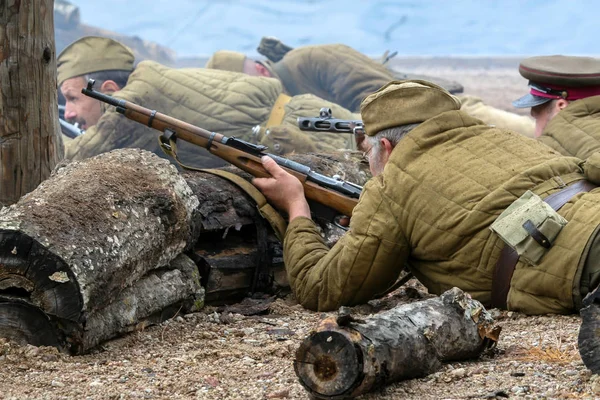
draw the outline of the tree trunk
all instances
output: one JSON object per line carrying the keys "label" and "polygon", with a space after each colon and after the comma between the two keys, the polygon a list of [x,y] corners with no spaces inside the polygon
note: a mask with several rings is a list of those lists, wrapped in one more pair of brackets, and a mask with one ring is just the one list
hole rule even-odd
{"label": "tree trunk", "polygon": [[493,319],[478,301],[472,300],[468,294],[454,288],[435,298],[400,306],[368,318],[364,321],[356,320],[348,315],[325,319],[313,334],[306,338],[296,352],[295,371],[301,383],[313,396],[323,399],[339,399],[352,398],[400,380],[425,376],[438,370],[444,361],[461,360],[476,357],[485,349],[497,341],[500,328],[493,326]]}
{"label": "tree trunk", "polygon": [[[38,308],[46,317],[46,328],[37,333],[30,329],[21,335],[28,341],[31,335],[41,340],[51,339],[74,353],[83,352],[104,339],[116,335],[123,326],[119,316],[110,315],[117,311],[126,316],[130,326],[168,305],[192,297],[200,289],[187,279],[171,293],[144,294],[135,290],[136,285],[159,290],[147,284],[150,271],[167,286],[179,279],[166,272],[158,274],[155,269],[164,268],[182,252],[189,240],[191,217],[199,202],[172,164],[146,151],[130,149],[108,153],[80,162],[75,162],[57,170],[35,190],[10,207],[4,208],[0,213],[0,302],[20,304],[9,308],[12,321],[17,310],[22,310],[23,327],[38,326],[37,313],[30,308]],[[162,296],[165,300],[150,307],[145,306]],[[52,327],[56,327],[54,336],[45,333]],[[122,300],[124,304],[114,305]]]}
{"label": "tree trunk", "polygon": [[46,178],[63,155],[63,146],[60,134],[57,105],[56,59],[54,41],[53,12],[53,0],[41,0],[19,1],[10,0],[0,2],[0,196],[0,205],[8,205],[14,203],[23,195],[34,189]]}

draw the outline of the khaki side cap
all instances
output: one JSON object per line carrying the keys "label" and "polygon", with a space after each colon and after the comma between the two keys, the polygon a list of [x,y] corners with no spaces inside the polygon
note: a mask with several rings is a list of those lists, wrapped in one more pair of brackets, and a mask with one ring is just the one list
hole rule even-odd
{"label": "khaki side cap", "polygon": [[246,57],[244,54],[237,52],[225,50],[221,50],[214,53],[210,59],[206,62],[205,68],[212,69],[222,70],[234,72],[244,72],[244,64]]}
{"label": "khaki side cap", "polygon": [[365,127],[367,135],[372,136],[385,129],[409,124],[420,123],[447,111],[459,110],[461,106],[460,100],[441,87],[430,82],[419,80],[404,80],[402,81],[391,81],[374,93],[366,97],[361,104],[361,114]]}
{"label": "khaki side cap", "polygon": [[135,57],[132,51],[126,46],[110,38],[91,36],[87,36],[80,39],[72,43],[63,50],[57,58],[57,79],[59,88],[65,80],[76,77],[95,72],[109,70],[118,70],[133,71]]}
{"label": "khaki side cap", "polygon": [[561,86],[570,87],[580,87],[600,85],[600,59],[589,57],[553,55],[551,56],[536,56],[525,59],[520,63],[519,70],[520,74],[525,78],[531,81],[542,84],[544,83]]}

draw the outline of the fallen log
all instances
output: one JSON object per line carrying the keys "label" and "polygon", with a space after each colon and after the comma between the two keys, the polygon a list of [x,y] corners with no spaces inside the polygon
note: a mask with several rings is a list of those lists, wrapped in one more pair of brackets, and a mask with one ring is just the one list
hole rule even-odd
{"label": "fallen log", "polygon": [[[103,154],[87,160],[59,166],[49,179],[14,205],[0,211],[0,335],[20,342],[55,346],[77,354],[85,352],[104,340],[170,317],[182,307],[182,312],[194,311],[204,303],[203,286],[208,290],[207,300],[219,304],[234,302],[255,291],[275,292],[288,286],[282,259],[281,244],[258,212],[254,203],[239,187],[217,176],[203,172],[182,175],[167,161],[142,150],[125,149]],[[365,167],[346,155],[331,156],[299,156],[302,161],[327,174],[345,174],[346,179],[366,180]],[[325,229],[324,237],[333,242],[340,234],[338,228]]]}
{"label": "fallen log", "polygon": [[439,370],[442,362],[475,358],[485,349],[496,343],[501,328],[493,326],[493,319],[481,304],[459,289],[454,288],[435,298],[403,305],[370,317],[363,321],[354,319],[343,310],[338,317],[324,319],[315,332],[305,339],[297,350],[294,367],[301,384],[314,397],[322,399],[340,399],[353,398],[397,381],[425,376]]}
{"label": "fallen log", "polygon": [[[49,341],[74,353],[84,352],[106,338],[119,334],[168,305],[194,298],[200,287],[187,279],[179,279],[180,285],[172,291],[175,295],[160,294],[153,297],[143,293],[142,287],[153,277],[149,273],[159,268],[166,268],[182,252],[189,240],[192,214],[199,202],[173,165],[148,152],[130,149],[111,152],[80,162],[75,162],[58,169],[35,190],[0,212],[0,334],[16,335],[20,341],[44,344]],[[176,280],[172,273],[153,273],[155,284],[173,285]],[[155,301],[162,295],[165,301],[150,307],[139,302],[146,298]],[[116,311],[128,315],[127,321],[111,314]],[[23,328],[9,332],[16,325]],[[115,302],[130,303],[116,306]]]}

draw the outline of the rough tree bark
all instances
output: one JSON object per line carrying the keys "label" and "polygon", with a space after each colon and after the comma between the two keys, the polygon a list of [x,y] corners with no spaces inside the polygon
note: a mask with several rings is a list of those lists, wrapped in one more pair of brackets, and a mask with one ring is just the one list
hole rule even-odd
{"label": "rough tree bark", "polygon": [[370,317],[363,321],[354,319],[342,310],[339,317],[325,319],[312,335],[306,338],[296,352],[295,371],[305,389],[315,397],[323,399],[339,399],[352,398],[400,380],[424,376],[434,372],[440,368],[442,362],[472,358],[497,341],[500,328],[493,326],[493,319],[480,303],[455,287],[436,298],[403,305]]}
{"label": "rough tree bark", "polygon": [[[193,298],[200,289],[197,269],[191,261],[180,260],[186,267],[175,272],[176,266],[168,266],[184,249],[190,237],[190,220],[198,201],[173,165],[148,152],[132,149],[103,154],[94,158],[60,167],[34,191],[22,197],[20,201],[0,211],[0,335],[15,325],[21,326],[21,332],[12,332],[30,343],[59,345],[75,353],[81,353],[107,338],[130,329],[126,325],[133,325],[174,303]],[[38,317],[41,311],[45,316],[45,324]],[[45,328],[37,332],[41,324]]]}
{"label": "rough tree bark", "polygon": [[63,155],[63,147],[58,119],[53,14],[53,0],[41,0],[19,1],[0,1],[0,205],[8,205],[14,203],[23,195],[29,192],[50,175],[51,171]]}

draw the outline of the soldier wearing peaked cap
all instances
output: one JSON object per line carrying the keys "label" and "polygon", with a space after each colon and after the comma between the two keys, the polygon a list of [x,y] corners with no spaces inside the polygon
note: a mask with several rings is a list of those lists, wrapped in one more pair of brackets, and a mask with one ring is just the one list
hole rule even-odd
{"label": "soldier wearing peaked cap", "polygon": [[517,108],[531,108],[531,114],[536,122],[536,136],[542,142],[565,155],[578,157],[584,159],[600,149],[600,59],[585,57],[553,55],[531,57],[522,61],[519,67],[519,73],[529,81],[530,93],[512,103]]}
{"label": "soldier wearing peaked cap", "polygon": [[[245,73],[249,75],[273,77],[281,81],[287,94],[296,95],[309,93],[341,105],[349,110],[358,111],[361,101],[370,94],[389,82],[396,79],[393,73],[384,65],[345,45],[333,44],[306,46],[293,49],[274,38],[267,37],[262,40],[259,50],[275,60],[255,61],[241,53],[224,50],[214,53],[207,63],[206,68],[218,69]],[[462,110],[488,124],[515,131],[533,138],[534,123],[531,118],[491,107],[475,96],[467,95],[459,95]],[[438,78],[420,77],[420,79],[437,82]],[[448,82],[439,82],[441,86],[456,86]],[[274,55],[272,47],[276,47]]]}
{"label": "soldier wearing peaked cap", "polygon": [[298,301],[311,310],[334,310],[341,306],[363,303],[383,293],[394,284],[405,264],[432,293],[439,294],[455,286],[466,291],[485,304],[533,314],[576,312],[582,306],[582,298],[598,284],[600,268],[598,229],[600,222],[600,190],[585,178],[600,183],[600,157],[583,162],[576,158],[562,156],[541,143],[512,132],[485,125],[460,110],[461,101],[440,87],[425,81],[397,81],[388,84],[366,98],[360,106],[367,137],[363,142],[374,177],[365,186],[351,218],[348,232],[329,250],[312,220],[300,183],[266,156],[262,162],[273,178],[254,179],[254,183],[274,205],[287,212],[290,220],[284,239],[284,259],[290,283]]}
{"label": "soldier wearing peaked cap", "polygon": [[[318,115],[321,107],[330,107],[337,118],[356,119],[360,117],[340,106],[311,95],[289,97],[284,94],[281,83],[274,79],[200,68],[173,69],[151,61],[141,61],[134,69],[134,55],[127,47],[111,39],[99,37],[85,37],[68,46],[57,58],[59,88],[66,99],[66,118],[85,128],[86,132],[66,145],[66,158],[81,159],[119,148],[143,148],[166,158],[159,146],[156,131],[123,117],[112,108],[104,108],[103,103],[82,94],[81,90],[90,78],[95,79],[97,90],[159,111],[208,130],[266,145],[275,153],[329,151],[350,147],[353,143],[351,136],[332,133],[313,134],[298,130],[297,117],[313,117]],[[179,148],[179,156],[184,163],[204,167],[223,165],[223,161],[189,143],[181,142]]]}

